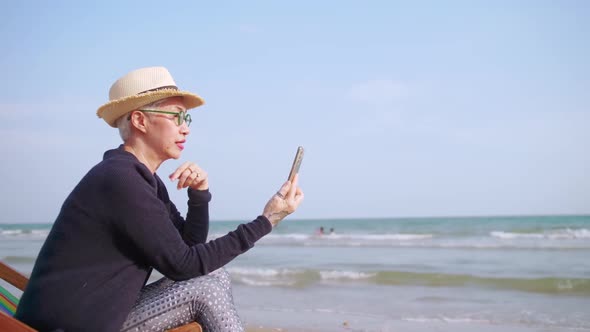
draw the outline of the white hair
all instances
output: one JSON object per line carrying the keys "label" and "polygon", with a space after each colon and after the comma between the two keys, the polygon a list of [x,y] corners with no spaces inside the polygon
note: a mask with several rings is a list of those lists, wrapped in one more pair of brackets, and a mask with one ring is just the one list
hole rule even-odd
{"label": "white hair", "polygon": [[[129,137],[131,132],[130,127],[130,111],[116,120],[115,124],[119,131],[119,134],[124,143]],[[169,98],[161,99],[145,105],[140,108],[148,108],[154,110],[161,110],[160,105],[170,98],[175,98],[170,96]]]}

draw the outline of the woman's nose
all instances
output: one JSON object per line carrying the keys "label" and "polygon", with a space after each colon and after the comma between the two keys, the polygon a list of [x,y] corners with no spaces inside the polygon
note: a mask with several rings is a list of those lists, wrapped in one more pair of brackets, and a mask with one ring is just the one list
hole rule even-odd
{"label": "woman's nose", "polygon": [[186,120],[185,123],[184,121],[180,127],[180,130],[182,134],[187,135],[191,132],[190,131],[189,125],[188,127]]}

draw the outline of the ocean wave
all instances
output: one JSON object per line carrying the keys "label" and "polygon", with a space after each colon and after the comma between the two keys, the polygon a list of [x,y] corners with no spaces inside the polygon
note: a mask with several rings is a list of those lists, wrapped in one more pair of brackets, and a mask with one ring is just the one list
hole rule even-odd
{"label": "ocean wave", "polygon": [[[586,322],[573,320],[566,315],[559,318],[549,316],[545,313],[522,310],[524,311],[510,313],[509,315],[490,312],[480,312],[473,314],[462,315],[444,314],[438,314],[430,316],[425,315],[409,316],[402,316],[400,319],[407,322],[430,325],[434,324],[433,328],[439,324],[443,324],[468,325],[472,324],[477,325],[493,325],[504,326],[511,323],[515,326],[524,325],[528,331],[531,327],[536,327],[544,331],[588,331],[589,326]],[[470,329],[478,329],[475,326]]]}
{"label": "ocean wave", "polygon": [[[271,233],[263,238],[267,240],[300,240],[298,241],[307,240],[329,241],[342,240],[365,240],[376,241],[399,240],[405,240],[409,241],[414,240],[429,239],[433,237],[433,234],[413,234],[397,233],[375,234],[328,234],[322,235],[298,233],[276,234]],[[211,238],[217,238],[226,235],[221,233],[211,234]]]}
{"label": "ocean wave", "polygon": [[1,259],[1,260],[9,264],[28,263],[33,264],[31,263],[35,263],[36,259],[36,257],[28,256],[6,256]]}
{"label": "ocean wave", "polygon": [[229,268],[228,271],[233,274],[245,276],[254,276],[269,277],[273,277],[298,274],[302,272],[301,270],[289,269],[282,269],[260,268]]}
{"label": "ocean wave", "polygon": [[532,249],[553,250],[586,250],[590,249],[590,242],[587,241],[574,243],[570,242],[549,241],[506,241],[498,239],[496,241],[483,239],[471,239],[467,240],[447,240],[430,243],[400,244],[396,246],[403,247],[415,247],[431,249],[438,249],[436,248],[447,249],[500,250],[528,250]]}
{"label": "ocean wave", "polygon": [[352,282],[360,280],[367,280],[375,277],[375,273],[362,272],[356,271],[322,270],[300,269],[281,269],[259,268],[236,268],[232,267],[227,270],[232,276],[235,282],[252,286],[286,286],[303,287],[318,283],[329,282]]}
{"label": "ocean wave", "polygon": [[[579,250],[590,249],[590,241],[588,230],[584,229],[570,230],[554,231],[550,234],[530,233],[515,233],[499,231],[492,231],[489,235],[456,237],[430,234],[395,233],[389,234],[356,234],[342,235],[344,234],[318,236],[298,233],[278,234],[269,234],[256,243],[261,246],[326,247],[388,247],[441,249],[466,249],[491,250],[516,249]],[[224,234],[214,234],[210,239],[214,239]]]}
{"label": "ocean wave", "polygon": [[[256,245],[285,246],[300,246],[323,247],[338,246],[361,247],[380,247],[410,243],[414,243],[433,239],[434,235],[432,234],[391,233],[387,234],[336,234],[318,235],[298,233],[276,234],[271,233],[261,239]],[[209,240],[213,240],[226,234],[219,233],[210,235]]]}
{"label": "ocean wave", "polygon": [[387,234],[338,234],[316,235],[295,233],[291,234],[270,234],[263,239],[270,241],[275,240],[293,240],[304,241],[308,240],[321,241],[399,241],[407,241],[429,239],[433,238],[433,234],[403,234],[399,233]]}
{"label": "ocean wave", "polygon": [[[473,249],[489,250],[500,249],[537,249],[560,250],[590,249],[590,230],[586,228],[563,228],[541,231],[520,232],[500,230],[494,230],[484,234],[472,234],[459,236],[451,234],[433,233],[389,233],[379,234],[357,233],[346,234],[342,233],[330,234],[320,236],[312,234],[298,233],[271,233],[261,239],[257,244],[263,246],[296,246],[319,247],[383,247]],[[0,238],[15,240],[43,240],[50,232],[50,228],[13,228],[13,229],[0,229]],[[209,241],[225,235],[225,233],[215,233],[209,235]]]}
{"label": "ocean wave", "polygon": [[4,230],[0,231],[0,234],[9,236],[12,235],[17,235],[24,234],[28,233],[24,230],[18,229],[12,229],[10,230]]}
{"label": "ocean wave", "polygon": [[441,316],[433,317],[420,316],[414,317],[402,317],[401,320],[409,322],[426,323],[438,323],[442,322],[447,323],[474,324],[491,324],[492,322],[491,320],[483,319],[479,319],[464,317],[449,317],[442,315]]}
{"label": "ocean wave", "polygon": [[296,269],[232,268],[227,269],[236,283],[252,286],[282,286],[305,287],[317,284],[344,283],[354,283],[397,286],[452,287],[474,287],[499,289],[548,294],[579,295],[590,296],[590,279],[578,278],[560,278],[556,277],[538,278],[531,278],[491,277],[455,274],[411,272],[401,271],[364,271]]}
{"label": "ocean wave", "polygon": [[441,287],[447,287],[472,286],[489,288],[504,289],[536,293],[555,294],[590,295],[590,279],[578,278],[559,278],[555,277],[537,278],[515,278],[505,277],[501,278],[454,274],[427,273],[392,271],[378,272],[375,281],[380,284],[393,285],[411,285]]}
{"label": "ocean wave", "polygon": [[37,238],[41,237],[45,237],[49,234],[50,230],[48,229],[2,229],[4,230],[0,230],[0,236],[13,237],[33,237]]}
{"label": "ocean wave", "polygon": [[322,280],[355,280],[368,279],[374,277],[376,273],[371,273],[352,271],[319,271]]}
{"label": "ocean wave", "polygon": [[237,282],[250,286],[294,286],[295,282],[287,280],[258,280],[250,278],[242,278]]}
{"label": "ocean wave", "polygon": [[[583,228],[575,229],[569,228],[532,232],[519,232],[500,230],[493,230],[488,233],[476,233],[459,235],[438,233],[388,233],[380,234],[354,233],[346,234],[342,233],[322,235],[299,233],[272,233],[262,238],[257,244],[261,245],[282,246],[299,246],[322,247],[335,246],[358,247],[422,247],[426,248],[491,249],[513,248],[518,249],[590,249],[590,230]],[[214,239],[224,235],[220,233],[211,235],[209,239]]]}
{"label": "ocean wave", "polygon": [[251,268],[232,268],[228,268],[228,271],[237,284],[244,284],[250,286],[283,286],[304,287],[314,283],[320,278],[319,274],[315,271],[298,270],[290,269]]}
{"label": "ocean wave", "polygon": [[509,240],[520,239],[537,239],[560,240],[583,239],[590,239],[590,230],[586,229],[563,229],[549,230],[544,232],[538,233],[522,233],[499,231],[494,231],[490,232],[490,236],[496,238]]}

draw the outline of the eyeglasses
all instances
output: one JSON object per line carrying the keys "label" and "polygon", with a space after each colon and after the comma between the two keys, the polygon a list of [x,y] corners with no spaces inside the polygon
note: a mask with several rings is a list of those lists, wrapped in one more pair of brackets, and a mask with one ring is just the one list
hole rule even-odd
{"label": "eyeglasses", "polygon": [[190,114],[189,115],[187,111],[173,112],[155,110],[139,110],[137,111],[151,113],[169,114],[174,115],[177,120],[177,125],[180,126],[185,122],[187,123],[187,126],[191,126],[190,125],[192,121]]}

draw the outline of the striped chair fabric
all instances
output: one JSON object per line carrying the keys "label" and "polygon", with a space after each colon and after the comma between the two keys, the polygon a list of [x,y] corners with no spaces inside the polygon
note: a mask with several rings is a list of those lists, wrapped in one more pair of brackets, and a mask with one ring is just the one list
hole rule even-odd
{"label": "striped chair fabric", "polygon": [[10,316],[14,316],[18,303],[18,299],[7,290],[3,287],[0,284],[0,312],[4,312]]}

